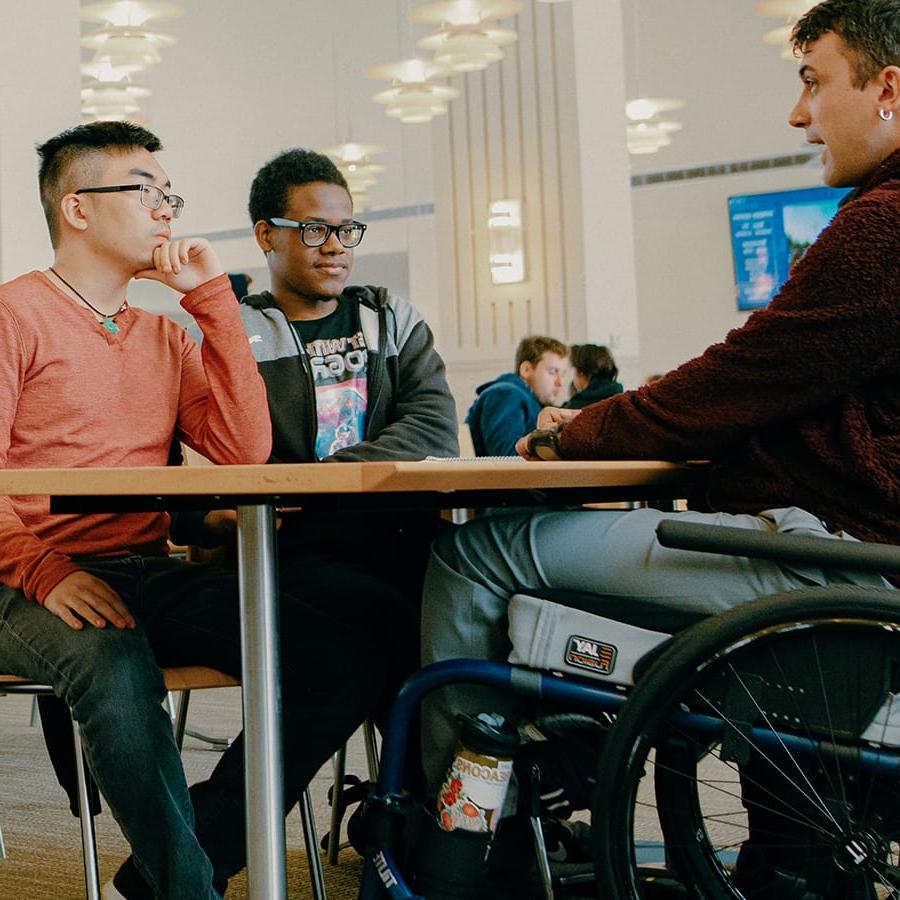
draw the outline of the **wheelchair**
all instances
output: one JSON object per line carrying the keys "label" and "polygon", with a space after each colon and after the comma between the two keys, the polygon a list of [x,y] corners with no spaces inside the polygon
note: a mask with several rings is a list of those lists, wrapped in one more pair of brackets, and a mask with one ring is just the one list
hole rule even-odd
{"label": "wheelchair", "polygon": [[[624,622],[614,598],[593,597],[590,614],[559,634],[559,644],[540,661],[513,647],[513,665],[477,660],[448,660],[425,668],[407,681],[393,704],[384,733],[380,776],[371,798],[361,899],[418,898],[399,865],[411,801],[402,784],[409,724],[424,696],[443,685],[460,682],[502,687],[565,709],[615,717],[602,745],[591,807],[592,896],[617,900],[687,897],[703,900],[858,900],[900,896],[900,591],[846,585],[803,589],[750,602],[726,612],[701,618],[641,606]],[[664,520],[656,531],[661,544],[685,549],[806,563],[861,572],[900,573],[900,547],[758,532]],[[511,635],[518,605],[533,615],[565,615],[571,604],[517,596],[510,606]],[[552,880],[536,839],[543,897],[570,895]]]}

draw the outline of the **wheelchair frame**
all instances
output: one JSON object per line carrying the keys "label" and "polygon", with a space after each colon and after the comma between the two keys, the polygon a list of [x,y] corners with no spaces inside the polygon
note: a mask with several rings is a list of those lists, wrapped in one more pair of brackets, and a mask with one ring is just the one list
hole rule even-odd
{"label": "wheelchair frame", "polygon": [[[887,853],[892,861],[879,878],[900,894],[900,811],[896,824],[888,812],[889,841],[855,820],[848,796],[821,800],[807,771],[826,769],[826,781],[852,764],[857,780],[877,784],[900,785],[900,745],[882,746],[865,735],[854,735],[852,701],[840,714],[851,719],[847,738],[831,719],[812,730],[774,724],[754,695],[750,720],[735,722],[725,699],[719,707],[697,710],[669,689],[680,674],[699,683],[754,655],[780,645],[792,653],[809,638],[835,641],[857,633],[873,644],[867,660],[849,663],[864,677],[882,646],[890,659],[889,694],[900,690],[893,664],[900,661],[900,593],[885,589],[842,586],[798,590],[777,598],[762,598],[689,627],[669,640],[628,693],[614,684],[480,660],[449,660],[427,667],[407,680],[394,703],[385,729],[380,777],[369,803],[376,812],[360,895],[361,900],[419,897],[408,885],[393,855],[391,822],[410,808],[402,784],[409,724],[423,698],[433,690],[452,683],[470,683],[505,689],[581,712],[618,714],[599,762],[598,787],[617,795],[610,811],[607,796],[594,812],[595,851],[614,856],[605,886],[610,898],[640,898],[633,835],[617,836],[631,823],[638,783],[651,752],[669,754],[687,735],[687,763],[676,782],[679,807],[696,800],[696,771],[709,747],[717,748],[710,755],[739,769],[753,754],[766,760],[789,758],[810,787],[800,786],[817,816],[819,806],[835,823],[829,861],[846,880],[846,898],[863,875],[852,867],[878,864]],[[900,547],[756,533],[666,520],[659,528],[660,542],[689,549],[808,562],[875,572],[900,571]],[[696,845],[676,848],[681,860],[675,871],[694,866],[707,886],[703,897],[743,897],[730,883],[730,863],[721,862],[698,831]],[[668,828],[663,823],[668,857],[671,830],[676,826],[684,832],[694,821],[668,812]],[[834,684],[822,682],[822,697],[839,690],[846,675],[836,666]]]}

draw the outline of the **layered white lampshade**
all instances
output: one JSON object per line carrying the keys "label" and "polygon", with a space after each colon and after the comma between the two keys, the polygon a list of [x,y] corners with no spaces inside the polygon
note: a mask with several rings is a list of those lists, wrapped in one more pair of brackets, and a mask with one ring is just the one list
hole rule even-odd
{"label": "layered white lampshade", "polygon": [[391,81],[391,87],[374,95],[375,102],[386,106],[386,114],[405,123],[424,123],[439,115],[447,112],[447,103],[459,95],[459,91],[443,83],[437,83],[431,79],[447,74],[447,68],[429,60],[411,58],[368,68],[363,72],[368,78]]}
{"label": "layered white lampshade", "polygon": [[116,27],[140,28],[152,20],[177,18],[183,14],[181,7],[171,2],[155,2],[155,0],[111,0],[111,2],[90,3],[82,5],[79,12],[82,19]]}
{"label": "layered white lampshade", "polygon": [[663,114],[684,107],[684,101],[677,98],[649,97],[640,97],[626,103],[626,139],[629,152],[635,155],[641,155],[654,153],[672,143],[672,135],[683,128],[681,123],[663,117]]}
{"label": "layered white lampshade", "polygon": [[108,0],[83,4],[79,11],[81,19],[99,24],[101,28],[81,38],[81,45],[94,53],[92,58],[80,66],[84,77],[82,96],[82,114],[89,119],[136,119],[140,108],[139,101],[151,94],[148,89],[132,83],[131,79],[137,73],[159,63],[162,59],[161,51],[174,45],[174,37],[146,27],[150,21],[175,18],[183,14],[178,4],[156,0]]}
{"label": "layered white lampshade", "polygon": [[372,162],[371,157],[388,151],[385,144],[367,143],[349,141],[344,143],[321,148],[320,152],[332,159],[347,181],[348,188],[355,201],[365,198],[368,189],[375,185],[378,175],[387,169],[384,165]]}
{"label": "layered white lampshade", "polygon": [[97,82],[83,86],[81,92],[82,104],[81,111],[86,116],[112,116],[117,118],[125,115],[140,112],[139,101],[152,93],[149,89],[125,82]]}
{"label": "layered white lampshade", "polygon": [[412,8],[408,17],[413,21],[439,25],[440,29],[419,40],[416,46],[434,52],[436,62],[455,72],[478,71],[503,58],[502,47],[515,41],[517,37],[515,30],[500,27],[496,23],[499,19],[514,15],[521,11],[523,5],[517,0],[439,0]]}
{"label": "layered white lampshade", "polygon": [[520,0],[436,0],[414,7],[408,14],[410,20],[420,22],[457,27],[502,19],[520,13],[523,7]]}
{"label": "layered white lampshade", "polygon": [[174,45],[174,38],[160,33],[136,29],[126,26],[101,29],[82,38],[82,46],[95,51],[92,62],[110,67],[135,71],[157,64],[161,61],[160,50]]}
{"label": "layered white lampshade", "polygon": [[435,61],[453,71],[458,72],[478,71],[503,58],[503,52],[500,48],[517,41],[517,33],[509,29],[493,28],[482,26],[467,26],[438,31],[425,36],[417,42],[417,47],[433,52]]}

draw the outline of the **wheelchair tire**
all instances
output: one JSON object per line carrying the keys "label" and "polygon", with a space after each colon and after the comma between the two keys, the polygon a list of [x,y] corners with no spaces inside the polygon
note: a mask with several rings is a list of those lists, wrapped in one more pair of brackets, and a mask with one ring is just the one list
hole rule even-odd
{"label": "wheelchair tire", "polygon": [[[900,592],[847,586],[807,589],[753,601],[691,627],[677,636],[639,681],[613,726],[600,759],[592,822],[598,889],[607,900],[634,900],[654,895],[646,870],[646,847],[664,847],[664,861],[697,900],[830,899],[900,897],[900,697],[886,712],[886,703],[900,691]],[[876,712],[893,726],[893,734],[870,723]],[[747,862],[736,865],[738,850]]]}

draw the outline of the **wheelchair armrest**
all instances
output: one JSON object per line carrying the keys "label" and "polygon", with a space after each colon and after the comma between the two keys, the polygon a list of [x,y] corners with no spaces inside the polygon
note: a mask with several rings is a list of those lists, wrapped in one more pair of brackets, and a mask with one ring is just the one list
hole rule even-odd
{"label": "wheelchair armrest", "polygon": [[828,568],[885,573],[900,573],[900,546],[750,530],[727,526],[698,524],[668,519],[661,521],[657,528],[657,538],[663,546],[674,548],[798,563],[806,563]]}

